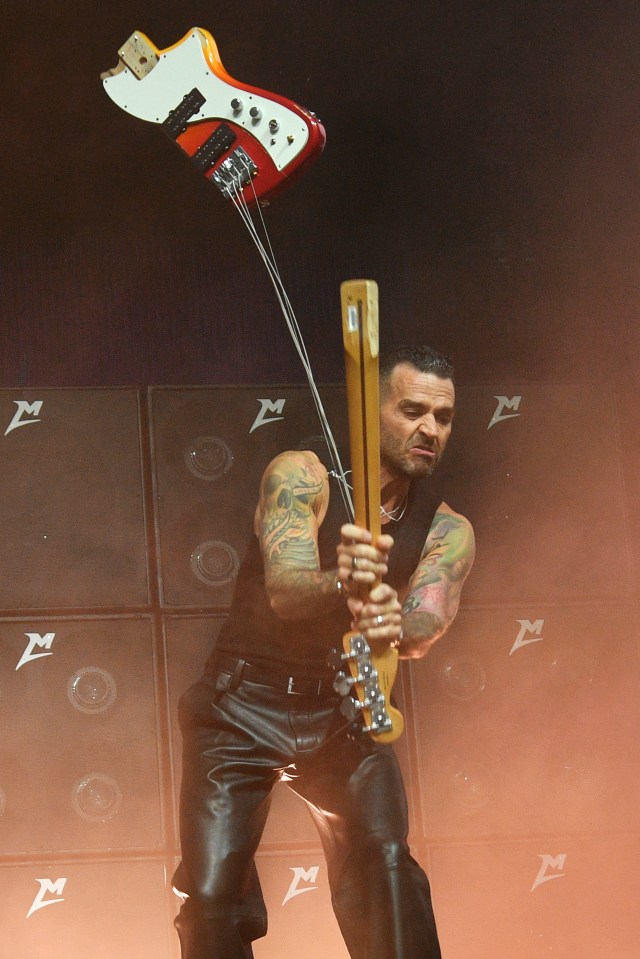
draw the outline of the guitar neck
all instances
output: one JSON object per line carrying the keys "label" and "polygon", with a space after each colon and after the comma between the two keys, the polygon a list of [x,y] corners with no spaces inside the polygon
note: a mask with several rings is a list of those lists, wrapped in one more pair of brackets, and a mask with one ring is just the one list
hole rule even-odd
{"label": "guitar neck", "polygon": [[351,280],[341,283],[342,320],[348,408],[354,507],[356,524],[368,530],[375,539],[380,533],[379,381],[379,346],[378,285],[372,280]]}

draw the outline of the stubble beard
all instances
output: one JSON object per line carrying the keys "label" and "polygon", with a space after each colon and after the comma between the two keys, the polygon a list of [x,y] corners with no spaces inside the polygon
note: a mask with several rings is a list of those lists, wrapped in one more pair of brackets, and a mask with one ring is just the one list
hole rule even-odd
{"label": "stubble beard", "polygon": [[396,443],[389,441],[389,437],[381,435],[381,465],[392,475],[412,480],[430,477],[433,473],[440,459],[440,454],[436,451],[433,459],[417,459],[413,461],[409,459],[411,447],[398,447]]}

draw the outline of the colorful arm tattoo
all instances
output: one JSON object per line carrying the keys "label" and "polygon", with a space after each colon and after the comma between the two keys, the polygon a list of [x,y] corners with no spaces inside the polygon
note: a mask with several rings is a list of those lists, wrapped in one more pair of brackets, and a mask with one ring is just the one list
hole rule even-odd
{"label": "colorful arm tattoo", "polygon": [[469,522],[458,514],[438,510],[427,539],[421,560],[409,584],[408,592],[403,605],[403,650],[406,655],[422,655],[435,640],[444,633],[453,620],[458,609],[463,583],[473,563],[475,548],[473,530]]}
{"label": "colorful arm tattoo", "polygon": [[318,615],[326,606],[327,595],[337,595],[335,572],[320,571],[317,540],[318,516],[328,496],[326,471],[316,458],[304,453],[291,453],[280,456],[267,468],[261,488],[257,530],[264,560],[267,591],[278,614],[286,618]]}

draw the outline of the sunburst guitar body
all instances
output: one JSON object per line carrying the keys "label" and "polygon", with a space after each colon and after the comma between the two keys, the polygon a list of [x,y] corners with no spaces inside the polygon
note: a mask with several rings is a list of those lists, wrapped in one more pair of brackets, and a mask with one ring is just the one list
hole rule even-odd
{"label": "sunburst guitar body", "polygon": [[190,158],[200,172],[214,183],[226,197],[241,195],[246,203],[265,205],[303,171],[323,150],[326,138],[324,128],[314,114],[283,97],[234,80],[223,67],[214,38],[203,28],[194,28],[177,43],[165,49],[159,49],[140,31],[135,31],[118,52],[118,65],[101,76],[107,94],[123,110],[143,120],[157,124]]}

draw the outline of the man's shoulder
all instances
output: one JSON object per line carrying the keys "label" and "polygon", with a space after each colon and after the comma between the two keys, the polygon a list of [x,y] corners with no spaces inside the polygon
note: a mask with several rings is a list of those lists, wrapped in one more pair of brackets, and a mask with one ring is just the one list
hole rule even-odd
{"label": "man's shoulder", "polygon": [[467,517],[457,512],[442,500],[436,511],[429,535],[430,539],[436,538],[441,539],[444,535],[454,536],[460,545],[464,544],[469,551],[473,551],[475,544],[475,536],[472,524]]}
{"label": "man's shoulder", "polygon": [[293,474],[303,472],[312,472],[324,481],[327,476],[327,470],[314,452],[310,450],[288,450],[280,453],[271,460],[264,471],[265,476],[280,473]]}
{"label": "man's shoulder", "polygon": [[459,526],[473,530],[471,522],[462,514],[456,511],[448,504],[444,501],[442,501],[437,508],[434,519],[449,519]]}
{"label": "man's shoulder", "polygon": [[315,522],[321,522],[326,512],[328,501],[328,484],[327,471],[314,452],[306,450],[284,451],[272,459],[263,473],[254,521],[254,530],[259,537],[262,525],[275,515],[294,511],[299,516],[306,515],[315,517]]}

